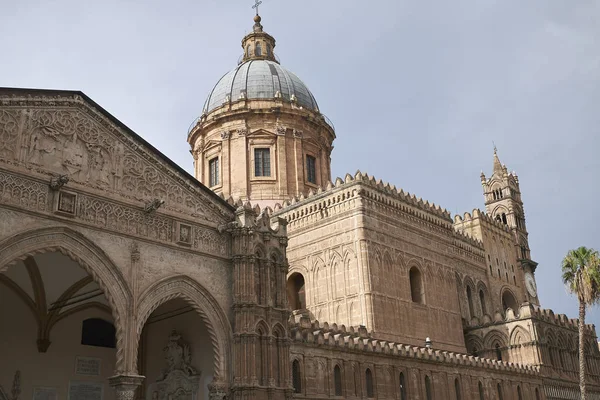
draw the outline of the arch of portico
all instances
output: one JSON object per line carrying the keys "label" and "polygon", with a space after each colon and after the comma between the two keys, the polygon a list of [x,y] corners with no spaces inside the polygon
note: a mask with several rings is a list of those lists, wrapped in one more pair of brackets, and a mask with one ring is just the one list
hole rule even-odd
{"label": "arch of portico", "polygon": [[134,361],[128,352],[129,336],[130,306],[132,302],[131,292],[120,270],[110,259],[105,252],[79,232],[64,226],[55,226],[20,232],[10,238],[0,241],[0,272],[2,272],[17,261],[36,254],[54,252],[60,252],[79,264],[92,278],[98,285],[104,294],[109,304],[116,329],[116,351],[115,374],[131,374],[134,370]]}
{"label": "arch of portico", "polygon": [[233,336],[232,329],[226,314],[211,294],[200,284],[190,277],[183,275],[179,275],[166,278],[149,287],[142,293],[135,313],[136,317],[136,334],[135,359],[137,360],[138,345],[142,331],[147,320],[154,310],[168,301],[179,298],[187,301],[194,309],[206,326],[212,344],[214,360],[214,377],[213,386],[219,390],[225,390],[232,378],[229,367],[231,360],[231,352]]}

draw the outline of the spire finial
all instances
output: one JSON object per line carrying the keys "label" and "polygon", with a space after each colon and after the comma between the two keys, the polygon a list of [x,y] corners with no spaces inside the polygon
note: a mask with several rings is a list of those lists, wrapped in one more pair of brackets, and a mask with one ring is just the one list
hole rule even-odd
{"label": "spire finial", "polygon": [[254,9],[256,9],[256,14],[258,17],[259,13],[259,7],[262,3],[262,1],[260,0],[255,0],[255,4],[251,7]]}
{"label": "spire finial", "polygon": [[492,141],[493,144],[494,154],[498,153],[497,152],[497,148],[494,142],[495,141]]}

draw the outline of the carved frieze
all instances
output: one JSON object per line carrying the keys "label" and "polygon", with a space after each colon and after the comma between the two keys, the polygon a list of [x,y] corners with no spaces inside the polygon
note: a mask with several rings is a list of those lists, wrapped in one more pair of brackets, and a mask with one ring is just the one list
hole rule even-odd
{"label": "carved frieze", "polygon": [[8,111],[4,110],[0,110],[0,158],[13,159],[17,156],[17,152],[19,129],[19,123],[20,117],[17,111],[13,110]]}
{"label": "carved frieze", "polygon": [[4,173],[0,171],[0,202],[35,210],[46,211],[48,206],[48,185],[33,181],[10,174]]}
{"label": "carved frieze", "polygon": [[209,198],[138,141],[77,95],[71,96],[48,96],[32,97],[0,96],[0,161],[22,167],[27,170],[51,176],[63,175],[69,178],[71,183],[102,190],[117,196],[143,201],[149,198],[165,198],[165,209],[201,218],[214,223],[228,219],[226,208]]}

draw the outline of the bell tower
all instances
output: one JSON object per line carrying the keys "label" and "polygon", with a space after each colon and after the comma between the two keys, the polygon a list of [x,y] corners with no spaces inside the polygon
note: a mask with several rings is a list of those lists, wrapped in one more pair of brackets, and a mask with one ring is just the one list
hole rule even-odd
{"label": "bell tower", "polygon": [[509,227],[514,236],[516,254],[525,277],[525,285],[529,301],[538,304],[537,289],[534,276],[537,265],[535,261],[531,260],[525,217],[518,176],[515,172],[509,172],[506,166],[500,162],[496,149],[494,146],[493,165],[493,173],[488,180],[482,171],[481,179],[485,200],[486,211],[489,216]]}

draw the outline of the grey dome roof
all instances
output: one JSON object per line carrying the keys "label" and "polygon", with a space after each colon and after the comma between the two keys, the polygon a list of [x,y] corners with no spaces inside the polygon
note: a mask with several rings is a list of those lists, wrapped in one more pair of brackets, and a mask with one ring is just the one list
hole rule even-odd
{"label": "grey dome roof", "polygon": [[231,101],[237,101],[244,90],[246,99],[273,99],[279,91],[283,100],[289,101],[294,94],[297,104],[307,109],[318,110],[318,105],[313,95],[302,81],[294,74],[281,67],[278,63],[267,60],[250,60],[241,64],[236,68],[223,76],[215,86],[209,95],[203,108],[203,112],[207,113],[221,106],[227,100],[227,95]]}

